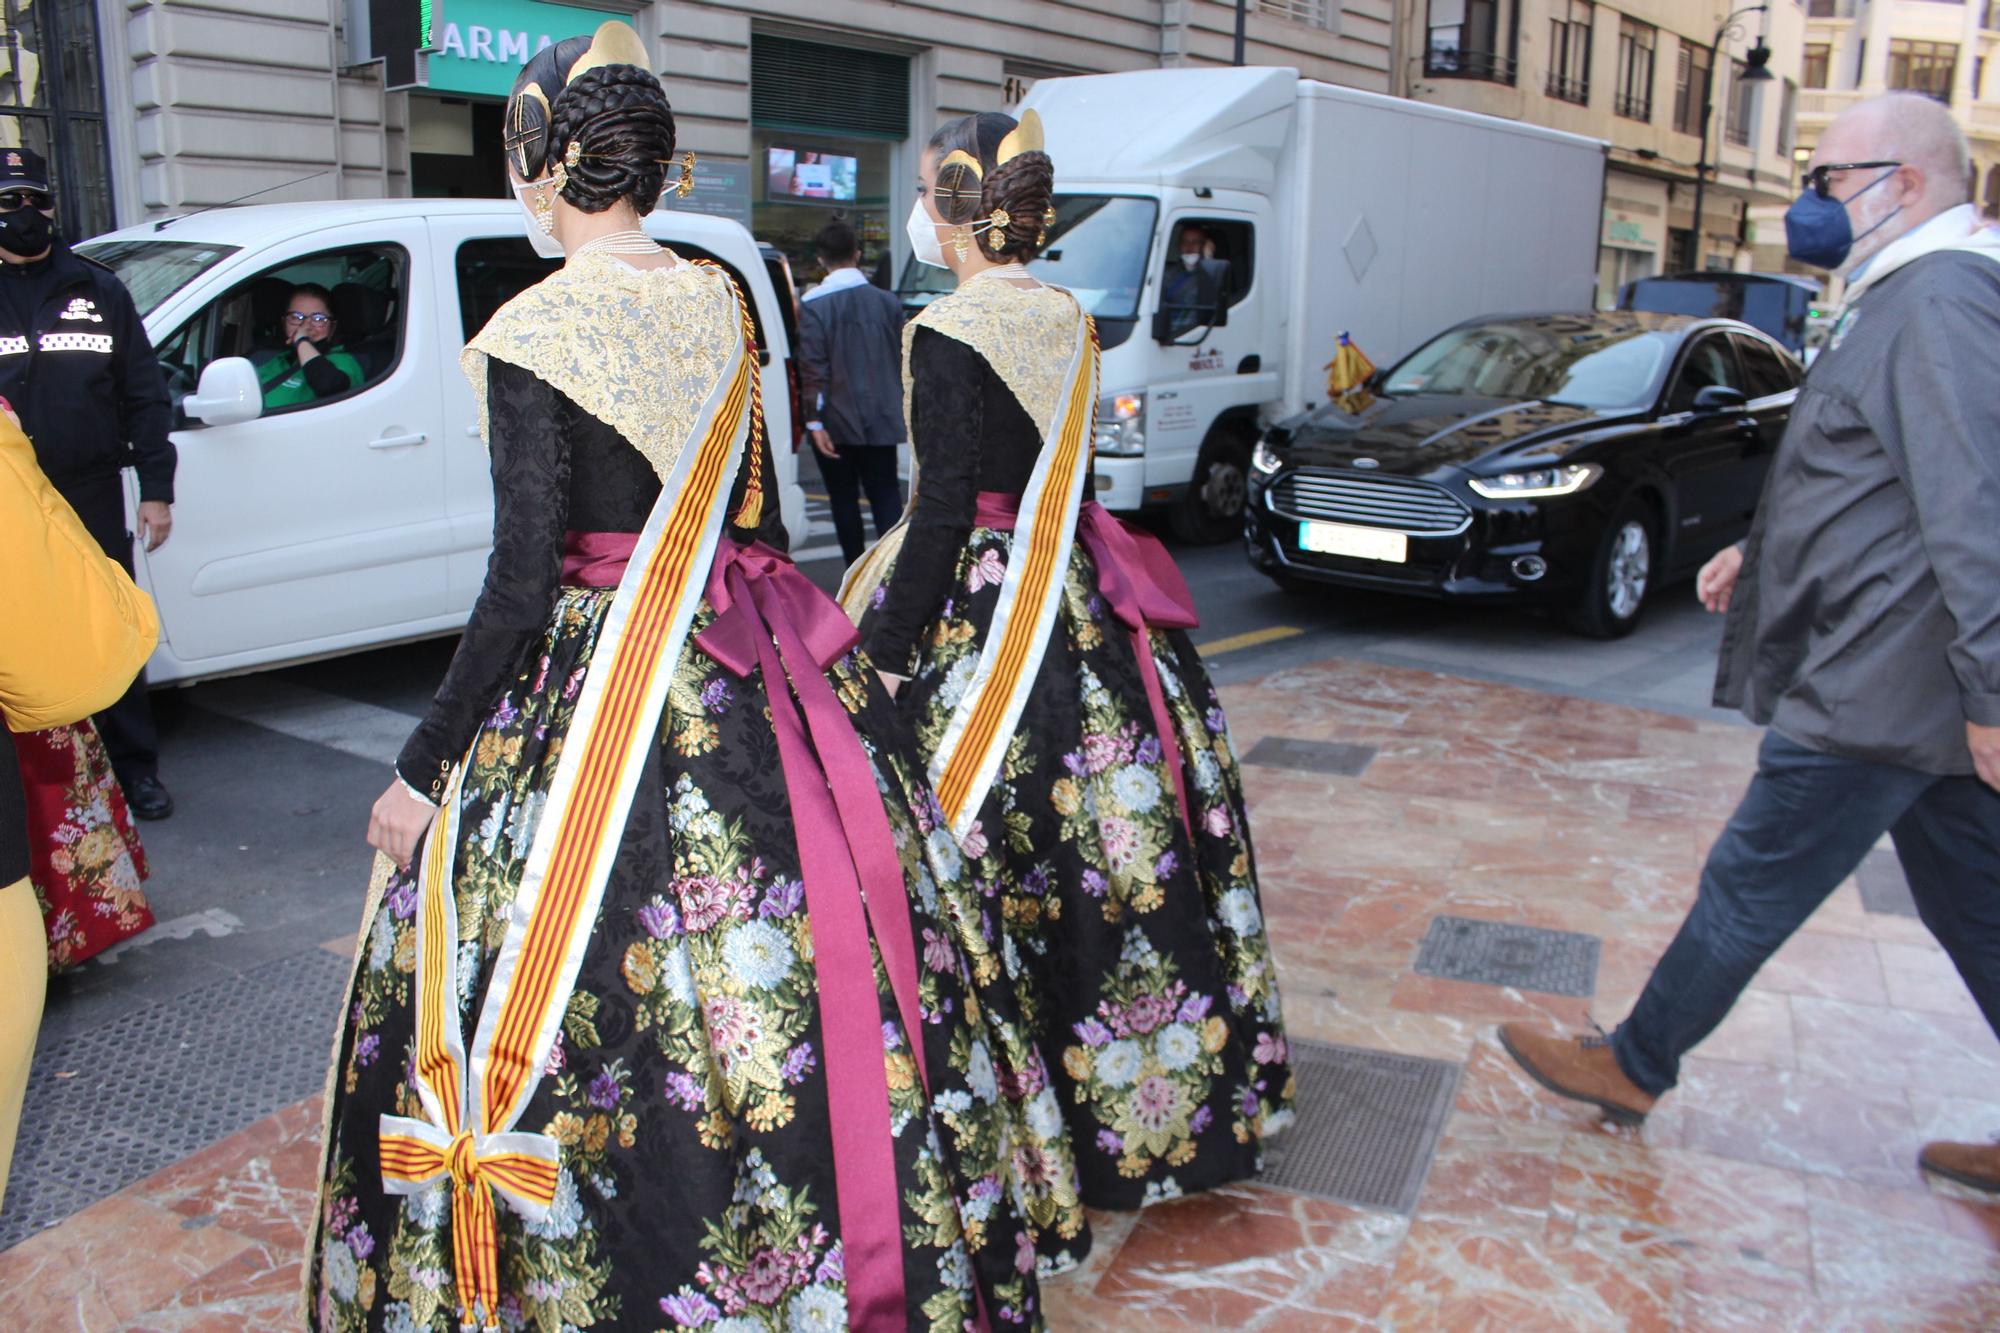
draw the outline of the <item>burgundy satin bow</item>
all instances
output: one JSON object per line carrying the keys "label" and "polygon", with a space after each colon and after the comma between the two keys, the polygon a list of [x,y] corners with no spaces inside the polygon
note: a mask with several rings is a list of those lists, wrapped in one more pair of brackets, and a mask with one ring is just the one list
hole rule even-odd
{"label": "burgundy satin bow", "polygon": [[706,591],[715,619],[694,638],[701,649],[740,679],[757,669],[763,678],[797,836],[817,976],[837,1193],[852,1328],[900,1328],[907,1320],[899,1201],[882,1021],[870,947],[871,925],[921,1084],[928,1087],[914,941],[903,870],[873,770],[848,714],[823,673],[858,642],[858,632],[839,607],[778,552],[762,543],[744,547],[725,536],[719,543]]}
{"label": "burgundy satin bow", "polygon": [[611,588],[618,586],[640,534],[631,532],[573,531],[566,532],[561,581],[566,587]]}
{"label": "burgundy satin bow", "polygon": [[[1098,591],[1113,614],[1128,629],[1156,730],[1172,777],[1184,827],[1193,843],[1192,819],[1179,739],[1152,654],[1151,628],[1195,628],[1200,622],[1185,580],[1162,543],[1149,532],[1121,520],[1096,501],[1086,501],[1081,507],[1075,538],[1091,556],[1098,570]],[[975,526],[1012,532],[1018,516],[1019,495],[980,491],[976,501]]]}

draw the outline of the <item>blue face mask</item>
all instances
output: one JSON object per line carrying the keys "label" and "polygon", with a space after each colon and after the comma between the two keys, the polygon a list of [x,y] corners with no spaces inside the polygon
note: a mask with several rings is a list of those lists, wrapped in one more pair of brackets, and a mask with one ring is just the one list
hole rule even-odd
{"label": "blue face mask", "polygon": [[1900,207],[1858,237],[1854,237],[1847,206],[1895,175],[1892,169],[1845,202],[1823,195],[1809,186],[1784,216],[1789,255],[1801,263],[1831,271],[1839,269],[1844,264],[1856,241],[1872,234],[1900,212]]}

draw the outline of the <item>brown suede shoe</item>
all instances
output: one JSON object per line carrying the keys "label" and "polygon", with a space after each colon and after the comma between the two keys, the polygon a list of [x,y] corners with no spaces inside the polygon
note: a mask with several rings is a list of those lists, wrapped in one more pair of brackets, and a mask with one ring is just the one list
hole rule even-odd
{"label": "brown suede shoe", "polygon": [[1558,1095],[1595,1105],[1616,1123],[1636,1125],[1642,1122],[1657,1100],[1634,1084],[1621,1070],[1606,1038],[1597,1036],[1579,1038],[1557,1036],[1525,1023],[1507,1023],[1500,1026],[1497,1033],[1502,1046],[1537,1082]]}
{"label": "brown suede shoe", "polygon": [[2000,1193],[2000,1144],[1986,1143],[1933,1142],[1924,1146],[1919,1155],[1919,1165],[1926,1170],[1970,1188],[1990,1193]]}

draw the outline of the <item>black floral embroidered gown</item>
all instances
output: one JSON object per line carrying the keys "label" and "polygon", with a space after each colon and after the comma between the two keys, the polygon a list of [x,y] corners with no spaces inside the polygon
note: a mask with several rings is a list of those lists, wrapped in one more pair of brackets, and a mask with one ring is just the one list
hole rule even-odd
{"label": "black floral embroidered gown", "polygon": [[[1263,1137],[1290,1120],[1293,1087],[1271,954],[1263,925],[1240,780],[1218,697],[1184,629],[1145,631],[1173,734],[1161,736],[1131,631],[1110,614],[1092,554],[1081,539],[1073,547],[1054,628],[1006,760],[962,846],[991,947],[973,957],[975,970],[1004,970],[1052,1063],[1087,1205],[1125,1210],[1256,1174]],[[896,699],[926,755],[934,754],[978,660],[1017,536],[983,517],[1014,502],[1028,481],[1075,345],[1076,305],[1060,289],[1026,289],[978,278],[923,310],[906,333],[906,387],[919,482],[899,553],[874,591],[850,589],[850,613],[863,597],[864,648],[881,668],[912,677]],[[1172,766],[1179,765],[1189,805],[1183,816]]]}
{"label": "black floral embroidered gown", "polygon": [[[519,1124],[562,1145],[555,1204],[539,1223],[498,1207],[501,1322],[512,1329],[841,1330],[850,1320],[818,993],[797,835],[762,674],[727,671],[688,638],[547,1070]],[[566,534],[638,532],[661,489],[654,466],[616,428],[582,409],[569,391],[495,354],[484,366],[496,502],[495,545],[485,586],[444,684],[398,767],[414,785],[468,753],[455,872],[465,990],[457,1004],[468,1037],[613,589],[562,583]],[[903,730],[864,656],[850,651],[825,673],[868,754],[904,872],[921,967],[922,1033],[905,1030],[875,955],[891,1118],[908,1329],[957,1333],[982,1305],[995,1327],[1040,1327],[1032,1242],[1013,1199],[1008,1102],[996,1087],[989,1023],[960,981],[967,969],[939,909],[939,877],[959,873],[920,768],[898,751]],[[322,1204],[308,1269],[308,1322],[319,1330],[456,1330],[458,1323],[447,1182],[405,1196],[384,1192],[377,1153],[379,1117],[417,1114],[412,1075],[418,881],[402,872],[390,877],[365,922],[332,1077]],[[690,265],[642,273],[606,256],[570,264],[572,316],[607,337],[654,338],[662,367],[681,365],[672,351],[737,331],[735,297],[717,269]],[[596,302],[600,286],[637,300],[657,326],[621,325],[620,301]],[[762,532],[734,530],[736,542],[785,542],[770,505]],[[705,394],[710,386],[663,382],[647,392]],[[921,1085],[910,1043],[924,1043],[931,1085]],[[739,475],[728,513],[737,514],[746,484]]]}

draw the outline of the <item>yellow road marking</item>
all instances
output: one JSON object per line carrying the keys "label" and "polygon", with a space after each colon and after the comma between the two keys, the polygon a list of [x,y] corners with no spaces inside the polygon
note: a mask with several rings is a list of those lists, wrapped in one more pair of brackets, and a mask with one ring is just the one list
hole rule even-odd
{"label": "yellow road marking", "polygon": [[1234,635],[1195,645],[1197,649],[1203,656],[1208,657],[1261,645],[1297,636],[1304,632],[1299,628],[1286,626],[1273,626],[1266,628]]}

